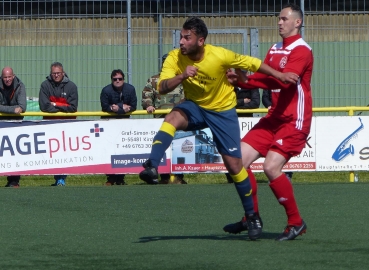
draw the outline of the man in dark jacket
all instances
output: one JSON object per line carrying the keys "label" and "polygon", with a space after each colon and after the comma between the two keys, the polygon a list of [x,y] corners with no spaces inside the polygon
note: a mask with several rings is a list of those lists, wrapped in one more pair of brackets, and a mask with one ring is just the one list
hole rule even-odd
{"label": "man in dark jacket", "polygon": [[272,99],[271,95],[272,91],[267,90],[263,90],[262,95],[262,103],[266,109],[267,107],[268,111],[271,107],[272,103]]}
{"label": "man in dark jacket", "polygon": [[132,85],[124,82],[125,77],[123,71],[119,69],[112,71],[111,76],[111,83],[103,88],[100,97],[101,107],[103,112],[114,112],[117,114],[113,116],[104,116],[101,118],[114,118],[118,119],[123,118],[128,118],[131,116],[126,114],[130,112],[135,111],[137,106],[137,97],[135,89]]}
{"label": "man in dark jacket", "polygon": [[[237,101],[236,109],[255,109],[259,108],[260,104],[260,96],[259,89],[245,90],[240,89],[236,86],[235,89]],[[237,113],[238,117],[253,117],[253,113]]]}
{"label": "man in dark jacket", "polygon": [[[76,85],[70,80],[65,72],[64,72],[62,64],[58,62],[51,63],[50,71],[50,75],[46,77],[46,79],[41,85],[39,96],[39,105],[42,112],[54,113],[58,112],[73,113],[77,111],[78,101],[78,90]],[[55,183],[51,186],[64,186],[65,184],[66,175],[54,175]],[[48,116],[43,119],[59,119],[76,118],[74,117],[50,117]]]}
{"label": "man in dark jacket", "polygon": [[[19,114],[25,112],[27,105],[25,87],[18,77],[16,77],[11,67],[3,67],[0,83],[0,112],[8,114],[14,114],[18,116],[0,116],[0,120],[22,120],[24,116],[20,116]],[[19,187],[20,175],[13,175],[11,176],[7,176],[7,182],[6,187]]]}
{"label": "man in dark jacket", "polygon": [[[122,70],[118,69],[112,71],[111,76],[111,83],[103,88],[100,97],[101,107],[103,112],[113,112],[117,115],[109,116],[104,116],[101,118],[114,118],[118,119],[123,118],[128,118],[131,116],[128,113],[136,110],[137,104],[137,97],[135,89],[132,85],[124,82],[124,74]],[[124,185],[124,174],[107,174],[107,180],[106,185]]]}

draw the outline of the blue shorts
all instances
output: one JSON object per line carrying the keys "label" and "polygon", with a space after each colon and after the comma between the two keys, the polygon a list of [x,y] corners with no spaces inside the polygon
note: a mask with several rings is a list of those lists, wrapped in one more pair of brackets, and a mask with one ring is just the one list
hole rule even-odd
{"label": "blue shorts", "polygon": [[237,113],[235,109],[231,109],[226,111],[218,112],[207,110],[202,108],[193,102],[188,100],[187,100],[173,107],[179,109],[185,113],[188,119],[188,128],[184,131],[189,131],[198,130],[209,127],[212,133],[214,142],[220,154],[222,154],[234,157],[241,158],[240,139],[240,131]]}

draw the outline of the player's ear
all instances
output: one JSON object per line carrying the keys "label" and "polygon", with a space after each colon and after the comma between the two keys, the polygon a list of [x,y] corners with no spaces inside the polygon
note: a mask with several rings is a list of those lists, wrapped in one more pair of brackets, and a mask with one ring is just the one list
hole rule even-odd
{"label": "player's ear", "polygon": [[198,41],[198,46],[203,46],[204,45],[205,39],[204,37],[199,37],[197,43]]}
{"label": "player's ear", "polygon": [[300,28],[302,23],[302,20],[298,18],[297,20],[296,18],[295,25],[296,28]]}

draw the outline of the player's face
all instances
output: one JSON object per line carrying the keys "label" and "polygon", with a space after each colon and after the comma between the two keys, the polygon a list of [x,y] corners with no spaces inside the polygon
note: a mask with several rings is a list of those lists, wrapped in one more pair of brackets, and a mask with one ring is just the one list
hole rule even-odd
{"label": "player's face", "polygon": [[292,8],[285,8],[280,12],[278,24],[279,28],[279,33],[282,38],[285,38],[298,34],[299,30],[299,28],[298,28],[301,23],[301,21],[291,9]]}
{"label": "player's face", "polygon": [[59,83],[63,80],[64,76],[64,73],[62,68],[57,66],[55,66],[51,68],[51,76],[53,80],[55,83]]}
{"label": "player's face", "polygon": [[180,35],[180,50],[183,56],[184,55],[189,55],[189,56],[198,54],[201,50],[201,46],[202,47],[204,43],[204,39],[205,38],[196,36],[196,35],[193,31],[189,30],[182,29]]}

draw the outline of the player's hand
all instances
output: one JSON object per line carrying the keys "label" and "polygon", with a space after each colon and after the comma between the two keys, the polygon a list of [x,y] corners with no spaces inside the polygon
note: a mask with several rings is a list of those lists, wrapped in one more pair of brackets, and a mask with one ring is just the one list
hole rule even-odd
{"label": "player's hand", "polygon": [[187,66],[185,71],[182,73],[183,79],[187,79],[187,78],[196,76],[197,74],[198,68],[194,66]]}
{"label": "player's hand", "polygon": [[155,112],[155,107],[151,106],[148,106],[146,110],[148,112],[146,113],[151,113]]}
{"label": "player's hand", "polygon": [[240,69],[235,69],[234,71],[230,69],[229,69],[226,74],[228,80],[232,85],[236,86],[238,82],[247,83],[248,79],[244,72]]}
{"label": "player's hand", "polygon": [[285,72],[287,73],[282,73],[280,77],[280,81],[281,81],[286,84],[293,83],[291,84],[296,84],[299,79],[299,76],[297,74],[290,72]]}
{"label": "player's hand", "polygon": [[238,81],[238,77],[239,77],[234,70],[230,69],[228,69],[226,73],[226,75],[228,82],[232,85],[236,86]]}
{"label": "player's hand", "polygon": [[237,68],[236,67],[235,71],[238,76],[239,81],[244,82],[242,83],[247,83],[248,79],[245,72],[244,73],[241,69]]}

